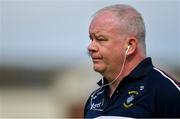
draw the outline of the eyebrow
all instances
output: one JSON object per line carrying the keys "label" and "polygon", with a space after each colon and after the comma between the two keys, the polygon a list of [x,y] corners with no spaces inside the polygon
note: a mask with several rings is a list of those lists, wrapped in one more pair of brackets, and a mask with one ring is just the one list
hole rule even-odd
{"label": "eyebrow", "polygon": [[89,38],[92,39],[93,39],[93,35],[95,37],[97,37],[95,33],[89,33]]}
{"label": "eyebrow", "polygon": [[94,37],[105,36],[98,33],[91,33],[88,35],[92,37],[93,35]]}

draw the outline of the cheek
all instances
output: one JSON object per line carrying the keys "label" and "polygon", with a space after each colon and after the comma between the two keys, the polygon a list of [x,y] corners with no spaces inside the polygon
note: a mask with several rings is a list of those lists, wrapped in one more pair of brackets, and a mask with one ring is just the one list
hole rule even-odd
{"label": "cheek", "polygon": [[110,64],[114,64],[118,65],[123,59],[124,58],[124,54],[119,50],[121,49],[116,50],[118,49],[112,49],[110,50],[106,53],[105,58],[104,57],[106,63]]}
{"label": "cheek", "polygon": [[103,62],[106,64],[111,64],[116,62],[121,61],[123,54],[121,50],[122,50],[120,45],[118,44],[120,43],[115,44],[115,43],[112,44],[104,45],[101,47],[99,47],[99,53],[102,57],[103,58]]}
{"label": "cheek", "polygon": [[111,66],[114,62],[113,53],[110,52],[110,50],[106,51],[108,52],[103,52],[102,55],[103,59],[102,57],[102,62],[101,66],[105,67],[103,68],[107,68],[111,67]]}
{"label": "cheek", "polygon": [[100,54],[104,62],[105,63],[109,63],[107,62],[111,61],[111,53],[109,49],[103,48],[99,50],[99,54]]}

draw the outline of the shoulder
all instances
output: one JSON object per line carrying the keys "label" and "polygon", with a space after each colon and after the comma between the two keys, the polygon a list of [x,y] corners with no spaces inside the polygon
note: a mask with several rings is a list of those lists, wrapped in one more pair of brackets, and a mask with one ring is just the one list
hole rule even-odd
{"label": "shoulder", "polygon": [[153,69],[150,75],[150,76],[155,84],[153,85],[155,86],[160,90],[158,91],[162,91],[159,89],[163,89],[164,92],[166,88],[167,90],[168,88],[168,91],[174,90],[174,91],[179,93],[180,95],[180,88],[178,80],[177,80],[173,78],[168,74],[162,70],[158,68],[154,67],[153,68]]}
{"label": "shoulder", "polygon": [[175,92],[179,94],[180,94],[180,85],[179,85],[180,83],[174,78],[173,78],[168,74],[162,70],[153,66],[151,69],[144,78],[146,80],[144,80],[146,83],[148,87],[148,90],[154,91],[158,93],[165,93],[163,92],[168,91],[167,93],[170,92]]}
{"label": "shoulder", "polygon": [[154,92],[155,97],[156,113],[162,117],[180,117],[180,91],[179,82],[173,78],[163,71],[155,67],[153,67],[153,69],[149,75],[148,81],[149,80],[151,80],[152,84],[153,82],[152,89]]}

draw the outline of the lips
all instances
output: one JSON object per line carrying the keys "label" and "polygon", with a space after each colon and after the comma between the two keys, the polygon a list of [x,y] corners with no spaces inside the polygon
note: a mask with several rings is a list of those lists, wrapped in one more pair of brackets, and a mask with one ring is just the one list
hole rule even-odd
{"label": "lips", "polygon": [[96,63],[102,60],[101,58],[93,57],[92,58],[93,63]]}
{"label": "lips", "polygon": [[102,61],[102,57],[100,55],[96,54],[92,54],[94,53],[90,54],[90,55],[92,59],[93,63],[98,63],[96,62]]}

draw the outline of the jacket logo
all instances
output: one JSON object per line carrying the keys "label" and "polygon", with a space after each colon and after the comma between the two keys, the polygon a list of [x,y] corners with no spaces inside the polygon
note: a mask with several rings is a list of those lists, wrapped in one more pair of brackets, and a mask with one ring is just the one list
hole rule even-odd
{"label": "jacket logo", "polygon": [[92,103],[90,110],[91,108],[91,110],[94,109],[98,109],[103,106],[104,102],[104,98],[101,102],[97,103]]}
{"label": "jacket logo", "polygon": [[134,95],[130,95],[132,96],[128,97],[126,102],[127,104],[132,103],[130,102],[134,100]]}
{"label": "jacket logo", "polygon": [[129,108],[133,106],[134,104],[131,102],[134,100],[135,96],[139,94],[139,92],[134,90],[128,92],[129,96],[126,101],[126,102],[123,103],[123,105],[125,108]]}
{"label": "jacket logo", "polygon": [[103,111],[104,100],[103,95],[104,90],[98,92],[96,93],[95,91],[95,93],[91,95],[90,106],[90,110],[99,111]]}

